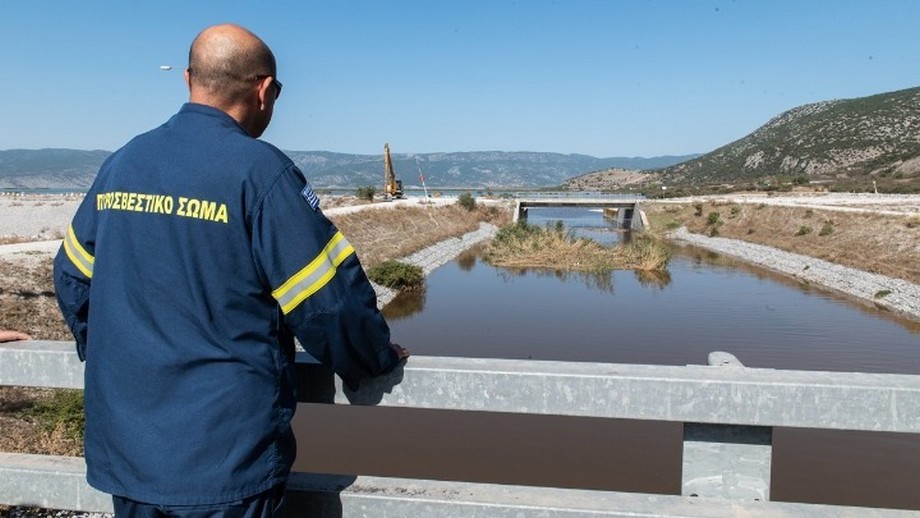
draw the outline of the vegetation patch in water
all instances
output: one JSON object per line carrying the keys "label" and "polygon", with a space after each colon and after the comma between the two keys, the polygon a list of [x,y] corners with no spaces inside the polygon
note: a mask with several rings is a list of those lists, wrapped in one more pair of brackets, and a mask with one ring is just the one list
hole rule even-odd
{"label": "vegetation patch in water", "polygon": [[500,229],[484,253],[483,259],[494,266],[516,268],[541,268],[570,271],[602,273],[618,269],[647,270],[663,270],[670,259],[670,249],[665,241],[649,233],[635,234],[632,240],[612,246],[604,246],[590,239],[577,237],[572,229],[566,230],[561,222],[543,227],[529,224],[524,220]]}

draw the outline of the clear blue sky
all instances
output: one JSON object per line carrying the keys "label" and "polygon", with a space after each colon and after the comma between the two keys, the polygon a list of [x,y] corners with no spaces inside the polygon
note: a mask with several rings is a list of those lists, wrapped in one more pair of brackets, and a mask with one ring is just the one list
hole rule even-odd
{"label": "clear blue sky", "polygon": [[[274,122],[263,137],[283,149],[378,154],[386,141],[396,153],[499,150],[580,153],[601,157],[682,154],[708,151],[746,135],[783,110],[815,101],[856,97],[920,86],[920,1],[914,0],[595,0],[269,1],[96,1],[0,0],[0,114],[0,149],[56,147],[115,150],[133,136],[165,121],[188,98],[182,76],[191,39],[206,25],[234,21],[258,33],[276,53],[284,93],[276,106]],[[170,73],[158,69],[163,63],[176,66]]]}

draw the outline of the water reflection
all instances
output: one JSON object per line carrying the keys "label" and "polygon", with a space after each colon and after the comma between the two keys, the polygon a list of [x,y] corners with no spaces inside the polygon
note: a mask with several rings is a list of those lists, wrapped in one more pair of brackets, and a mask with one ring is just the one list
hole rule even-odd
{"label": "water reflection", "polygon": [[529,275],[535,276],[538,278],[552,278],[564,283],[569,282],[577,282],[590,290],[613,295],[614,293],[614,287],[613,276],[611,272],[598,273],[586,272],[574,272],[562,270],[551,270],[536,268],[496,268],[499,277],[505,280],[506,283],[512,282],[514,277],[525,277]]}
{"label": "water reflection", "polygon": [[471,248],[461,253],[456,259],[458,267],[463,271],[471,271],[475,266],[484,245],[480,243],[475,245]]}
{"label": "water reflection", "polygon": [[382,311],[385,317],[389,321],[397,321],[411,317],[423,311],[425,305],[427,289],[400,292],[386,305]]}
{"label": "water reflection", "polygon": [[670,272],[666,269],[662,270],[635,270],[635,276],[637,280],[643,287],[661,290],[665,288],[671,283],[672,279]]}

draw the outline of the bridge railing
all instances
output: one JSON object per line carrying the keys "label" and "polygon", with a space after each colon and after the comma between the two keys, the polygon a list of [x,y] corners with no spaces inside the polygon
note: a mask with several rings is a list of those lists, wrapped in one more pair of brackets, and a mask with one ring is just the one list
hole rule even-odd
{"label": "bridge railing", "polygon": [[649,227],[648,221],[639,204],[640,199],[622,197],[618,198],[561,198],[546,197],[542,198],[516,199],[512,215],[512,222],[516,223],[522,219],[526,219],[529,208],[542,207],[568,207],[617,209],[617,220],[618,228],[628,229],[641,231]]}
{"label": "bridge railing", "polygon": [[[661,495],[372,477],[334,477],[294,472],[290,484],[293,504],[311,508],[311,516],[499,516],[735,516],[742,514],[781,516],[913,516],[911,511],[831,506],[770,501],[770,470],[773,426],[882,432],[920,433],[920,376],[885,374],[822,372],[744,368],[730,357],[711,354],[709,366],[664,366],[453,358],[415,357],[389,376],[366,383],[359,392],[351,392],[327,375],[314,375],[322,367],[297,359],[303,372],[301,392],[310,400],[355,405],[666,421],[684,423],[682,495]],[[92,511],[110,511],[111,499],[86,485],[83,458],[0,453],[0,504]],[[83,375],[71,342],[32,341],[0,344],[0,385],[81,388]]]}

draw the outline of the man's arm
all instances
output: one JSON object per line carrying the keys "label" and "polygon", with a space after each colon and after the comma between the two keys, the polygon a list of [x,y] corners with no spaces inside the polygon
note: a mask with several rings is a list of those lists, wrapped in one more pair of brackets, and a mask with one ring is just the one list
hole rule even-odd
{"label": "man's arm", "polygon": [[310,354],[332,369],[352,388],[356,387],[360,379],[380,375],[393,369],[409,352],[391,343],[389,328],[376,305],[376,296],[350,243],[320,211],[314,195],[296,168],[285,173],[265,198],[253,220],[253,247],[256,261],[269,283],[288,326]]}
{"label": "man's arm", "polygon": [[94,257],[94,219],[93,209],[85,202],[78,210],[73,222],[69,228],[62,245],[55,258],[53,275],[56,296],[60,310],[75,339],[77,352],[80,359],[85,360],[87,337],[87,326],[89,307],[89,289],[93,273]]}

